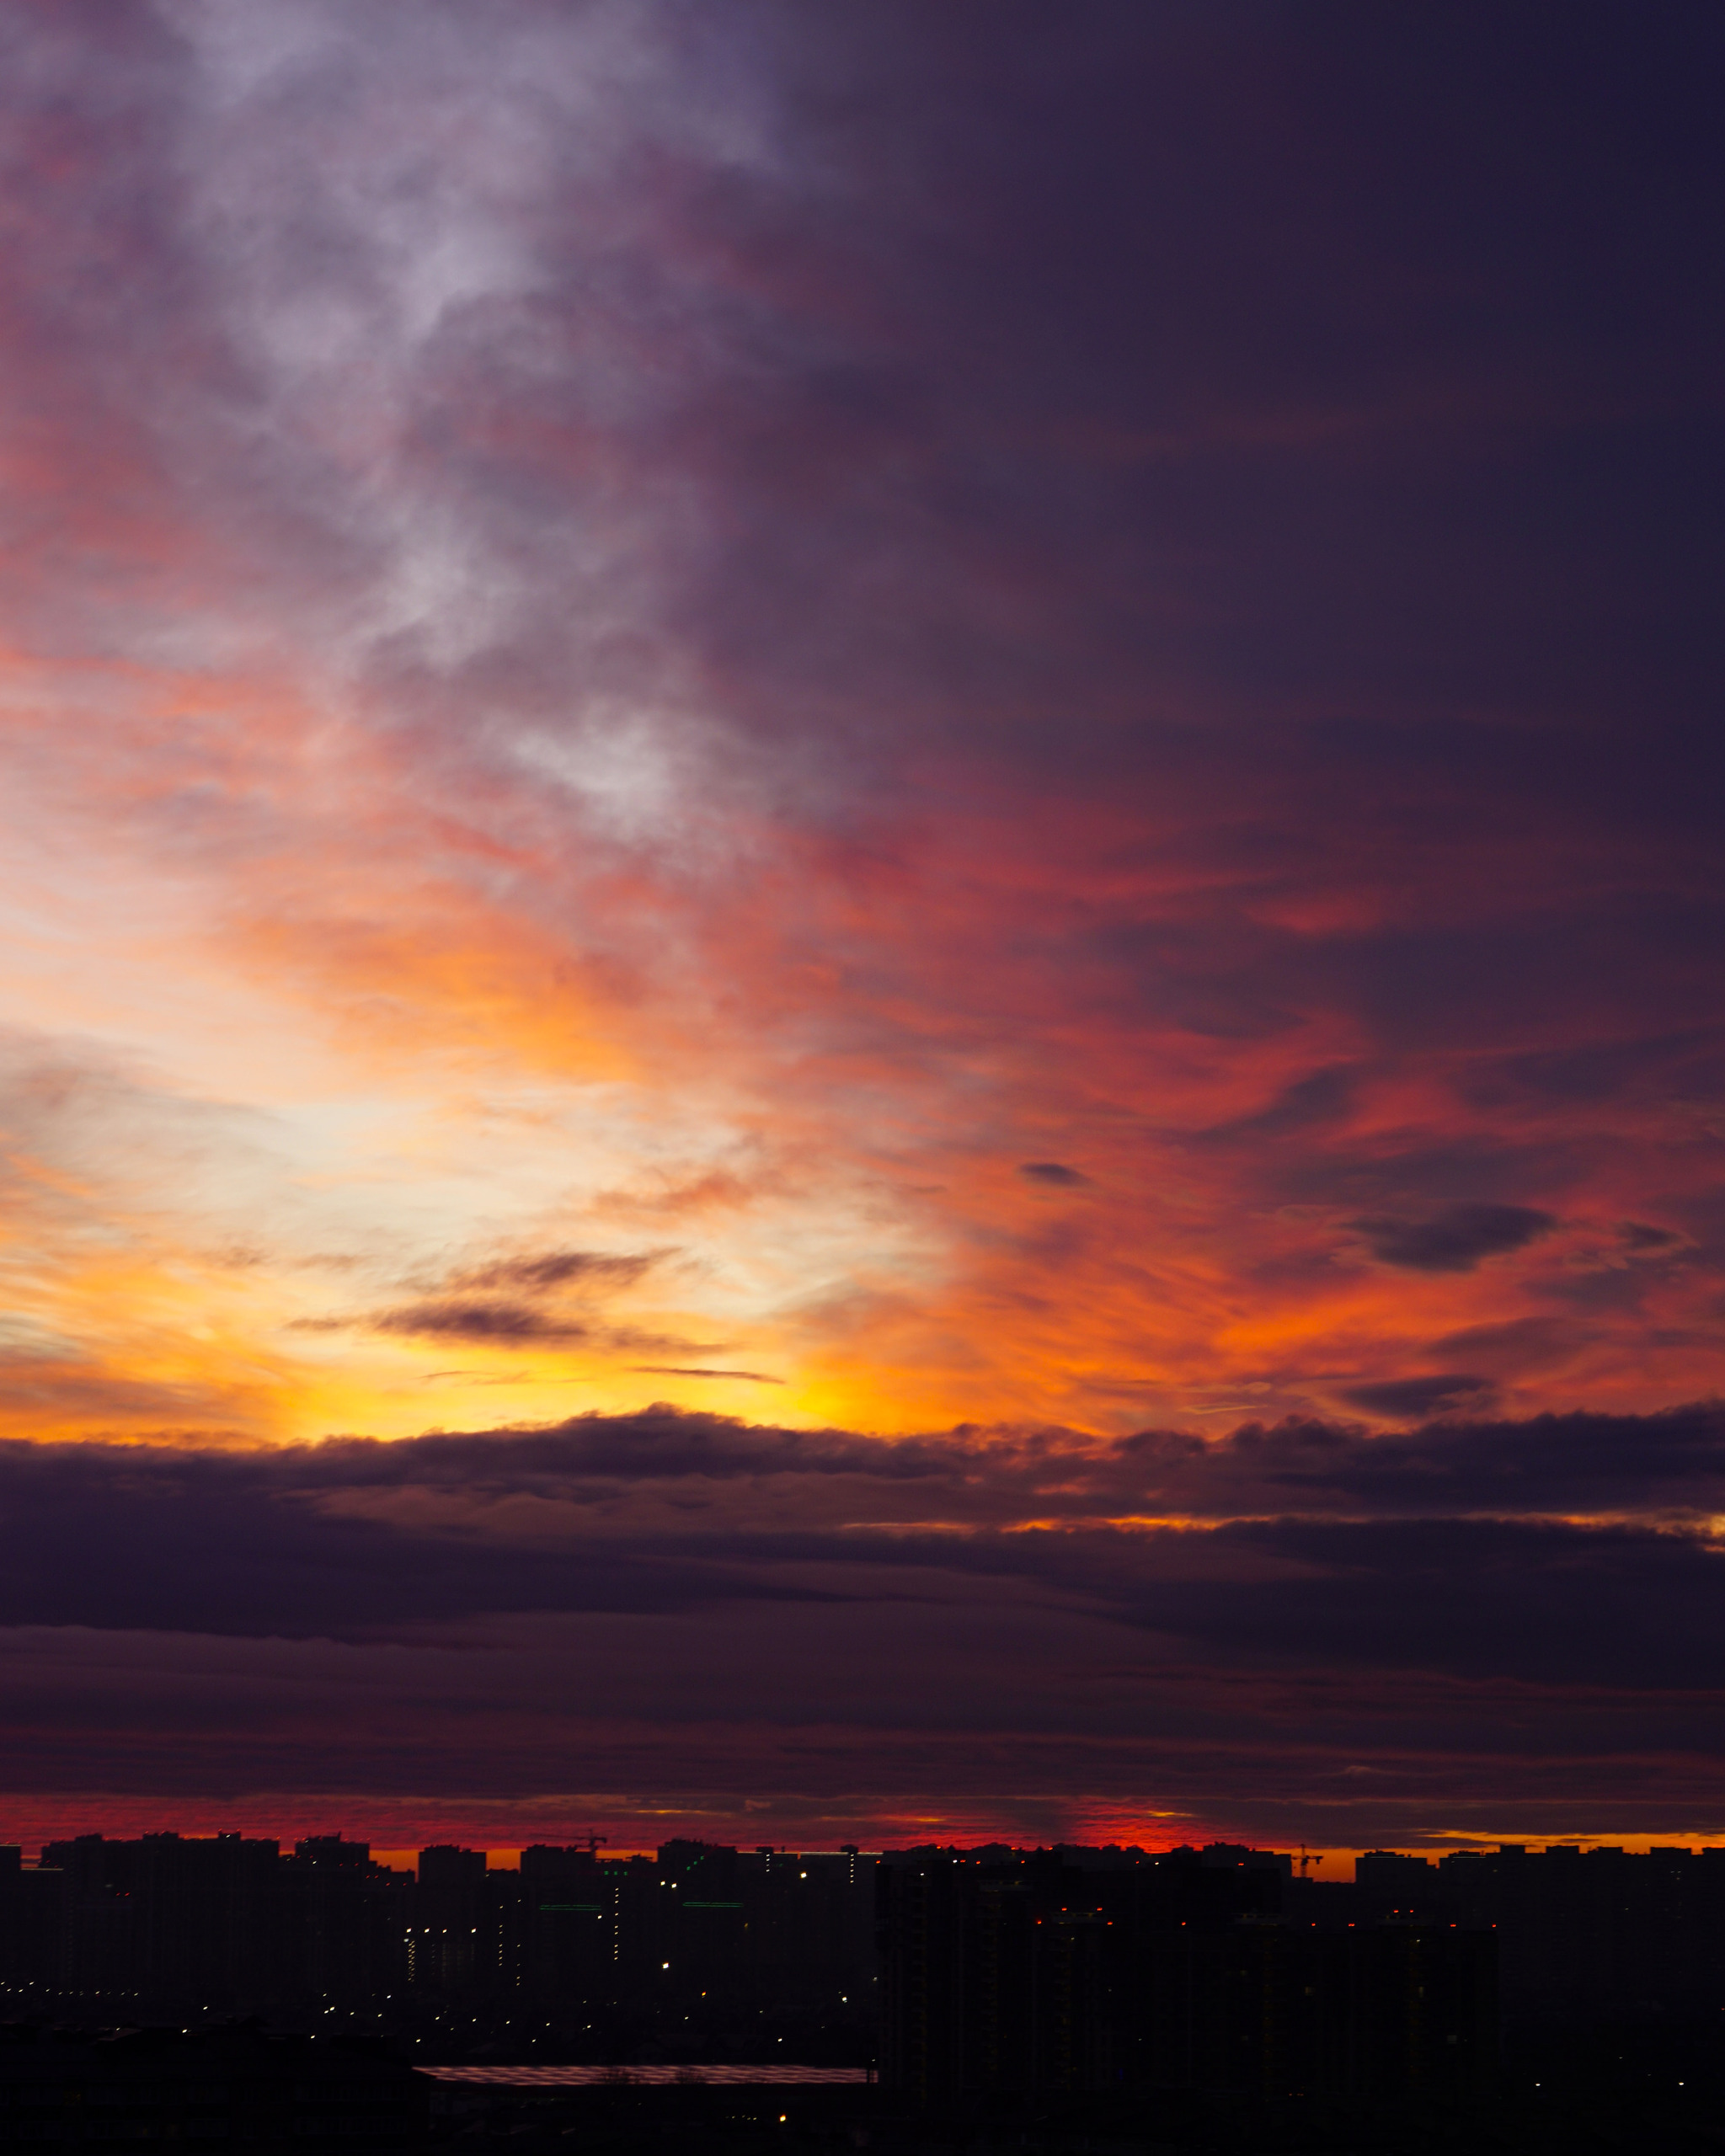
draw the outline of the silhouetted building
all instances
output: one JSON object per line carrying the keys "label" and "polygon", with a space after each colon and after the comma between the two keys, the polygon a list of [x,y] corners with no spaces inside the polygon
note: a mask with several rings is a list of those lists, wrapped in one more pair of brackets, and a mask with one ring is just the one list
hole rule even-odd
{"label": "silhouetted building", "polygon": [[943,2105],[975,2093],[1010,2089],[1087,2089],[1184,2079],[1191,2041],[1187,2025],[1194,1975],[1183,1957],[1182,1932],[1218,1929],[1244,1915],[1273,1913],[1279,1881],[1274,1868],[1206,1864],[1194,1849],[1155,1856],[1123,1851],[1114,1865],[1069,1864],[1068,1853],[926,1849],[887,1855],[879,1870],[883,2079],[926,2103]]}
{"label": "silhouetted building", "polygon": [[296,2017],[380,2007],[505,2011],[517,2003],[561,2014],[602,1999],[651,2014],[708,1996],[756,2009],[859,2008],[873,1988],[873,1858],[854,1849],[801,1854],[686,1841],[670,1843],[654,1857],[601,1858],[590,1847],[530,1846],[515,1871],[490,1870],[484,1852],[444,1844],[420,1851],[415,1874],[374,1863],[368,1844],[336,1835],[304,1838],[286,1855],[274,1842],[160,1833],[121,1841],[92,1833],[47,1844],[40,1867],[24,1867],[19,1849],[0,1850],[0,1982],[20,2006],[30,1993],[104,2003],[104,2019],[255,2011]]}
{"label": "silhouetted building", "polygon": [[58,1870],[23,1866],[21,1849],[16,1845],[0,1845],[0,1984],[16,1998],[26,1999],[33,1990],[58,1989],[62,1956],[64,1876]]}
{"label": "silhouetted building", "polygon": [[447,1996],[462,1996],[476,1989],[483,1966],[479,1945],[482,1916],[486,1909],[487,1860],[485,1852],[441,1844],[420,1850],[417,1863],[417,1892],[413,1896],[405,1935],[405,1978],[414,1988]]}
{"label": "silhouetted building", "polygon": [[109,2023],[252,2014],[310,2025],[333,2011],[466,2026],[487,2015],[506,2042],[519,2009],[579,2031],[599,2007],[679,2032],[702,2014],[830,2018],[858,2031],[878,2000],[886,2073],[932,2103],[985,2089],[1367,2087],[1471,2083],[1490,2050],[1479,2034],[1492,1961],[1510,2028],[1655,2014],[1708,2025],[1725,2011],[1725,1852],[1513,1846],[1429,1856],[1368,1851],[1350,1884],[1294,1877],[1287,1855],[1230,1844],[1164,1852],[1085,1848],[796,1852],[676,1839],[651,1856],[608,1857],[593,1845],[529,1847],[515,1870],[492,1870],[483,1850],[429,1846],[414,1873],[386,1870],[363,1841],[310,1836],[286,1854],[270,1839],[160,1833],[121,1840],[90,1833],[49,1841],[36,1865],[0,1846],[0,1987],[13,2014],[69,2013]]}
{"label": "silhouetted building", "polygon": [[610,1988],[618,1980],[620,1964],[618,1941],[623,1880],[622,1867],[612,1865],[602,1874],[594,1852],[589,1848],[534,1845],[522,1850],[520,1861],[521,1929],[524,1980],[532,1995],[549,2000],[576,1999]]}
{"label": "silhouetted building", "polygon": [[882,1864],[883,2080],[921,2103],[941,2109],[990,2095],[1162,2089],[1279,2101],[1291,2096],[1449,2100],[1477,2095],[1489,2084],[1497,2054],[1496,1942],[1490,1933],[1446,1926],[1330,1929],[1284,1923],[1278,1914],[1284,1865],[1242,1851],[1220,1856],[1187,1849],[1157,1857],[1123,1851],[1114,1865],[1064,1863],[1065,1851],[979,1864],[961,1852],[929,1852]]}
{"label": "silhouetted building", "polygon": [[408,1933],[413,1909],[413,1876],[373,1864],[367,1843],[349,1842],[339,1835],[302,1838],[280,1869],[280,1906],[286,1951],[284,1959],[289,1994],[339,2006],[358,2006],[406,1989]]}
{"label": "silhouetted building", "polygon": [[1513,1844],[1490,1853],[1457,1853],[1441,1860],[1436,1903],[1459,1922],[1495,1926],[1502,1941],[1505,2002],[1518,2012],[1550,2015],[1642,2008],[1712,2015],[1725,2008],[1725,1851],[1657,1847],[1639,1856],[1607,1847],[1583,1852],[1572,1845],[1555,1845],[1538,1854]]}

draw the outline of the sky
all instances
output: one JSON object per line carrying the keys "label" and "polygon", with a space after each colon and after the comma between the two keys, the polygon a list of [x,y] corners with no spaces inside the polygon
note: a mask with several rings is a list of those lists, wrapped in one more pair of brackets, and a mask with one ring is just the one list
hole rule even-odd
{"label": "sky", "polygon": [[1725,883],[1721,730],[1725,24],[1706,6],[1031,0],[10,0],[0,35],[0,1838],[170,1824],[490,1841],[1101,1839],[1418,1846],[1485,1837],[1725,1838]]}

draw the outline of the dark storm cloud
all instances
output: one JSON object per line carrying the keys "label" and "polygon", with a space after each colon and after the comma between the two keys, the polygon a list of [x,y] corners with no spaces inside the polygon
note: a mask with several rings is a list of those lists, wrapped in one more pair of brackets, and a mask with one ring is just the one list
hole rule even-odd
{"label": "dark storm cloud", "polygon": [[1400,1219],[1386,1216],[1364,1217],[1350,1224],[1366,1241],[1374,1256],[1385,1263],[1419,1272],[1454,1273],[1471,1271],[1482,1258],[1517,1251],[1557,1225],[1553,1215],[1532,1209],[1511,1205],[1458,1204],[1421,1219]]}

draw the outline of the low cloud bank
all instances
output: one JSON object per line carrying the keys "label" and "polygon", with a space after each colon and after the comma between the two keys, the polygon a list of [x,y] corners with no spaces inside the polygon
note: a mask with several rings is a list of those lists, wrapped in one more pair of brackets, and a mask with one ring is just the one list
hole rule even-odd
{"label": "low cloud bank", "polygon": [[695,1827],[765,1805],[791,1833],[884,1833],[879,1821],[940,1817],[1040,1835],[1159,1816],[1314,1841],[1403,1839],[1419,1828],[1538,1814],[1541,1831],[1696,1832],[1724,1753],[1725,1604],[1711,1523],[1725,1470],[1725,1407],[1704,1402],[1657,1417],[1441,1422],[1391,1436],[1341,1423],[1247,1424],[1216,1444],[1161,1430],[1105,1441],[1065,1432],[953,1431],[900,1443],[664,1410],[553,1427],[237,1452],[83,1444],[0,1446],[0,1621],[7,1641],[3,1790],[132,1790],[182,1798],[309,1788],[410,1801],[528,1801],[559,1789],[611,1791]]}

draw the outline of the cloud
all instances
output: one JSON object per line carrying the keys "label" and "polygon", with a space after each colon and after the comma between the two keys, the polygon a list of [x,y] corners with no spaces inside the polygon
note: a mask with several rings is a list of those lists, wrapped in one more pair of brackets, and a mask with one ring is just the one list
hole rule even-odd
{"label": "cloud", "polygon": [[1466,1326],[1444,1335],[1429,1343],[1430,1353],[1444,1359],[1468,1361],[1501,1379],[1513,1377],[1565,1362],[1573,1357],[1586,1342],[1586,1331],[1569,1320],[1546,1316],[1529,1316],[1499,1322]]}
{"label": "cloud", "polygon": [[[409,1304],[349,1317],[325,1315],[291,1320],[289,1331],[333,1333],[357,1329],[409,1337],[519,1347],[583,1343],[606,1348],[677,1345],[675,1340],[636,1328],[603,1326],[544,1303],[568,1289],[613,1290],[632,1287],[659,1261],[660,1253],[611,1255],[561,1250],[537,1256],[498,1259],[448,1276],[457,1293],[427,1296]],[[514,1289],[513,1296],[471,1291]]]}
{"label": "cloud", "polygon": [[782,1378],[747,1370],[691,1366],[638,1365],[635,1368],[643,1374],[740,1380],[758,1384],[782,1385],[785,1381]]}
{"label": "cloud", "polygon": [[1669,1230],[1642,1224],[1625,1223],[1619,1230],[1619,1239],[1626,1248],[1636,1252],[1664,1252],[1681,1246],[1684,1238]]}
{"label": "cloud", "polygon": [[[597,1327],[586,1319],[546,1310],[541,1299],[563,1290],[615,1290],[633,1286],[659,1262],[659,1253],[608,1254],[568,1250],[494,1260],[451,1275],[452,1287],[462,1292],[434,1296],[354,1320],[328,1319],[299,1320],[299,1329],[343,1329],[358,1323],[374,1331],[421,1338],[463,1340],[508,1346],[586,1342],[613,1345],[647,1336]],[[514,1289],[515,1296],[471,1291]]]}
{"label": "cloud", "polygon": [[[628,1417],[589,1416],[544,1429],[430,1436],[393,1444],[349,1439],[255,1453],[92,1445],[0,1446],[12,1621],[88,1621],[117,1595],[165,1593],[176,1611],[199,1604],[218,1630],[238,1611],[270,1604],[272,1625],[292,1624],[295,1593],[314,1627],[339,1609],[386,1615],[601,1604],[617,1581],[658,1581],[652,1593],[675,1604],[736,1590],[761,1563],[927,1564],[1011,1574],[1042,1566],[1101,1582],[1135,1549],[1204,1548],[1218,1529],[1249,1540],[1270,1519],[1315,1550],[1334,1528],[1493,1518],[1544,1531],[1556,1515],[1605,1528],[1641,1515],[1654,1543],[1674,1515],[1703,1522],[1725,1503],[1725,1410],[1706,1403],[1656,1417],[1546,1417],[1518,1422],[1450,1420],[1393,1436],[1325,1422],[1247,1423],[1217,1441],[1151,1430],[1110,1442],[1055,1432],[963,1431],[889,1442],[840,1431],[797,1432],[668,1407]],[[75,1563],[53,1546],[63,1533],[105,1553],[102,1563]],[[1480,1380],[1447,1379],[1445,1390],[1477,1389]]]}
{"label": "cloud", "polygon": [[448,1299],[421,1302],[378,1313],[367,1321],[372,1331],[422,1337],[460,1339],[507,1344],[580,1341],[591,1337],[591,1327],[548,1317],[531,1305],[501,1300]]}
{"label": "cloud", "polygon": [[1495,1389],[1492,1380],[1461,1374],[1428,1375],[1344,1387],[1338,1396],[1350,1404],[1392,1419],[1412,1421],[1460,1408],[1476,1407]]}
{"label": "cloud", "polygon": [[607,1254],[565,1249],[537,1256],[498,1259],[455,1275],[456,1284],[465,1289],[511,1289],[527,1293],[540,1293],[572,1285],[615,1288],[633,1285],[660,1260],[660,1253]]}
{"label": "cloud", "polygon": [[[1717,156],[1685,28],[1638,46],[1633,81],[1581,71],[1535,112],[1510,110],[1459,45],[1405,24],[1365,51],[1291,15],[1247,35],[1106,8],[1073,46],[1023,15],[965,62],[926,19],[767,8],[740,42],[667,7],[553,8],[499,0],[480,36],[461,13],[182,8],[110,35],[99,8],[40,10],[8,48],[5,179],[28,212],[8,256],[0,386],[19,422],[6,470],[33,573],[8,584],[8,857],[39,941],[6,984],[8,1008],[56,1008],[77,948],[81,1025],[172,1061],[200,1107],[177,1132],[92,1086],[59,1113],[24,1102],[58,1254],[122,1233],[148,1257],[51,1317],[102,1361],[108,1317],[270,1370],[253,1431],[402,1427],[362,1323],[311,1332],[286,1251],[264,1251],[249,1297],[174,1296],[186,1250],[256,1241],[353,1251],[391,1337],[559,1343],[552,1299],[652,1290],[638,1222],[677,1214],[679,1335],[745,1339],[812,1406],[868,1426],[1018,1417],[1116,1430],[1135,1398],[1167,1418],[1258,1380],[1266,1358],[1216,1311],[1249,1305],[1322,1370],[1498,1369],[1433,1339],[1548,1316],[1549,1269],[1488,1265],[1525,1191],[1569,1221],[1660,1221],[1694,1256],[1590,1308],[1585,1357],[1523,1366],[1530,1396],[1651,1409],[1718,1381],[1708,1328],[1725,1250],[1704,1220],[1719,1074],[1719,920],[1703,590],[1707,357],[1680,231],[1705,245],[1699,187],[1674,216],[1644,112],[1663,110],[1697,170]],[[1397,238],[1288,152],[1317,138],[1407,211]],[[227,1097],[277,1104],[195,1161],[216,1055]],[[1389,1282],[1326,1262],[1336,1219],[1360,1220]],[[1023,1219],[990,1161],[1087,1203]],[[1609,229],[1573,222],[1593,174],[1621,210]],[[637,1405],[658,1373],[609,1369],[605,1404]],[[1277,1366],[1275,1410],[1310,1400],[1303,1371]]]}
{"label": "cloud", "polygon": [[1513,1251],[1551,1232],[1557,1224],[1553,1215],[1534,1209],[1509,1204],[1456,1204],[1421,1219],[1381,1216],[1362,1217],[1348,1224],[1365,1239],[1374,1256],[1386,1264],[1422,1273],[1463,1273],[1471,1271],[1483,1258]]}
{"label": "cloud", "polygon": [[1216,1139],[1274,1138],[1305,1133],[1343,1121],[1353,1102],[1353,1078],[1346,1069],[1325,1069],[1291,1082],[1267,1108],[1213,1129],[1204,1135]]}
{"label": "cloud", "polygon": [[1334,1424],[1245,1425],[1219,1443],[1162,1431],[1107,1443],[1050,1431],[947,1432],[900,1444],[665,1410],[558,1426],[243,1452],[106,1445],[0,1445],[0,1622],[8,1642],[0,1706],[9,1735],[0,1788],[351,1789],[380,1806],[446,1794],[637,1789],[784,1790],[787,1806],[839,1801],[868,1817],[930,1798],[1015,1818],[1054,1742],[1087,1796],[1135,1789],[1217,1820],[1251,1817],[1267,1773],[1291,1806],[1334,1807],[1333,1777],[1366,1764],[1387,1787],[1347,1816],[1386,1827],[1397,1806],[1545,1791],[1547,1770],[1581,1775],[1564,1800],[1658,1807],[1632,1762],[1657,1750],[1666,1805],[1697,1801],[1725,1742],[1714,1696],[1722,1636],[1710,1508],[1725,1507],[1725,1410],[1706,1403],[1666,1417],[1456,1422],[1377,1438]]}
{"label": "cloud", "polygon": [[[0,1476],[6,1608],[40,1625],[3,1759],[169,1775],[137,1686],[174,1729],[247,1729],[244,1771],[365,1774],[676,1770],[672,1722],[700,1769],[1037,1789],[1036,1774],[1247,1806],[1358,1763],[1448,1808],[1478,1789],[1705,1788],[1717,1412],[1722,1280],[1725,978],[1712,526],[1722,483],[1714,320],[1695,275],[1722,181],[1711,29],[1654,10],[1634,41],[1575,39],[1553,68],[1531,15],[1460,29],[1415,10],[1326,11],[1008,10],[980,40],[931,9],[690,8],[66,4],[6,31],[0,474],[12,571],[0,592],[4,1006],[37,1030],[0,1041],[7,1307],[9,1429],[280,1439],[412,1428],[419,1363],[488,1362],[543,1428],[229,1456],[207,1446],[45,1453]],[[731,1356],[784,1374],[782,1428],[647,1411]],[[352,1253],[337,1315],[307,1315],[315,1253]],[[1263,1419],[1207,1442],[1186,1426],[1245,1398]],[[1375,1435],[1311,1412],[1345,1384]],[[1551,1415],[1492,1417],[1488,1379]],[[603,1728],[567,1704],[608,1683]]]}

